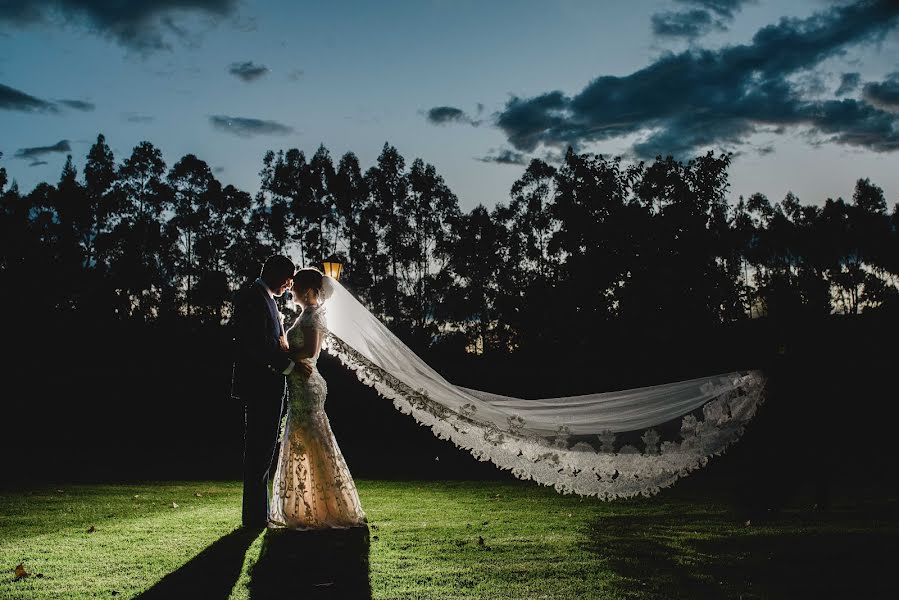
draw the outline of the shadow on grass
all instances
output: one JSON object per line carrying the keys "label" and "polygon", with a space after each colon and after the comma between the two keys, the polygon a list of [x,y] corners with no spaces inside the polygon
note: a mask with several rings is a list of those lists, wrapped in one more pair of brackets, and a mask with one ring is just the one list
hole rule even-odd
{"label": "shadow on grass", "polygon": [[242,528],[231,532],[217,540],[177,570],[167,575],[148,590],[137,597],[144,599],[191,597],[198,598],[228,598],[241,573],[246,553],[248,549],[261,533],[262,529],[246,529]]}
{"label": "shadow on grass", "polygon": [[309,598],[359,599],[372,598],[369,577],[369,533],[367,527],[356,527],[344,530],[306,531],[284,530],[270,530],[266,532],[258,561],[251,567],[249,589],[251,598],[255,600],[271,598],[282,600],[286,597]]}
{"label": "shadow on grass", "polygon": [[899,535],[895,527],[882,528],[873,523],[841,521],[840,517],[828,516],[804,521],[798,518],[765,524],[762,528],[745,527],[718,514],[704,519],[699,515],[691,515],[689,522],[674,516],[622,517],[603,518],[591,524],[589,547],[620,576],[620,593],[629,598],[836,598],[899,598],[899,584],[892,574]]}

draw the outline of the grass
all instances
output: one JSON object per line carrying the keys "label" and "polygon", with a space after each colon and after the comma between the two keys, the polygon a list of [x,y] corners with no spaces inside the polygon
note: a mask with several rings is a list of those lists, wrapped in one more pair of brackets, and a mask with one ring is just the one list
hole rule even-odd
{"label": "grass", "polygon": [[[326,535],[287,532],[280,535],[235,530],[240,510],[240,484],[231,482],[199,482],[41,487],[0,492],[0,598],[49,598],[146,597],[259,598],[267,596],[410,598],[694,598],[899,597],[893,571],[899,539],[895,498],[836,508],[825,514],[786,509],[775,519],[748,524],[724,504],[711,499],[664,493],[656,498],[607,503],[566,495],[528,483],[357,481],[370,530]],[[30,575],[16,580],[14,569],[21,562]]]}

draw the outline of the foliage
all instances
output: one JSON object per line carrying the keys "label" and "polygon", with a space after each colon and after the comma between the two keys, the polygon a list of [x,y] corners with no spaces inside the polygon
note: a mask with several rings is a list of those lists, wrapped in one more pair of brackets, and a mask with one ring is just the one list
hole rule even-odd
{"label": "foliage", "polygon": [[[730,205],[727,200],[730,155],[705,154],[685,163],[660,157],[651,164],[632,164],[570,149],[557,167],[534,159],[512,187],[509,202],[465,212],[435,167],[415,158],[410,166],[396,148],[385,144],[375,164],[364,173],[355,154],[345,153],[336,165],[323,145],[308,159],[298,148],[267,153],[263,160],[257,197],[220,183],[205,162],[190,153],[168,168],[156,146],[143,141],[118,165],[102,134],[87,154],[81,178],[70,156],[56,185],[41,183],[25,195],[0,169],[0,215],[4,234],[0,243],[0,276],[4,313],[22,302],[12,290],[41,288],[50,273],[57,293],[40,298],[38,310],[77,312],[104,319],[150,322],[181,318],[200,324],[225,322],[230,312],[230,291],[257,273],[260,264],[270,253],[289,253],[301,265],[317,265],[333,255],[345,262],[345,283],[394,331],[418,349],[438,347],[494,354],[583,344],[613,327],[671,338],[686,331],[764,316],[778,322],[866,310],[899,311],[899,207],[889,212],[882,190],[865,178],[858,180],[852,201],[828,199],[822,206],[804,205],[791,193],[774,205],[759,193]],[[557,328],[543,326],[551,308]]]}

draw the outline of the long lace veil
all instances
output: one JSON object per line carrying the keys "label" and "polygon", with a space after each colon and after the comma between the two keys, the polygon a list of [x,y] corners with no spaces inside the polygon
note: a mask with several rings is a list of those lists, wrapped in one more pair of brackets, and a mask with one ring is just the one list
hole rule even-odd
{"label": "long lace veil", "polygon": [[734,372],[650,387],[569,397],[522,399],[460,387],[449,382],[417,356],[335,279],[325,278],[331,295],[326,304],[330,331],[325,348],[353,370],[360,380],[394,402],[394,407],[432,429],[435,435],[470,451],[477,459],[490,461],[518,477],[553,486],[559,491],[610,499],[653,494],[695,469],[704,466],[710,457],[722,453],[729,444],[737,440],[763,400],[765,379],[760,371]]}

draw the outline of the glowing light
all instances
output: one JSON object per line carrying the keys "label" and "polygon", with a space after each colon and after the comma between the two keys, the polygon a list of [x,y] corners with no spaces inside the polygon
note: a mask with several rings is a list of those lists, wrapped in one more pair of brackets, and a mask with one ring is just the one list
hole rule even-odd
{"label": "glowing light", "polygon": [[335,258],[331,258],[323,262],[323,270],[324,274],[336,280],[339,280],[343,267],[342,263]]}

